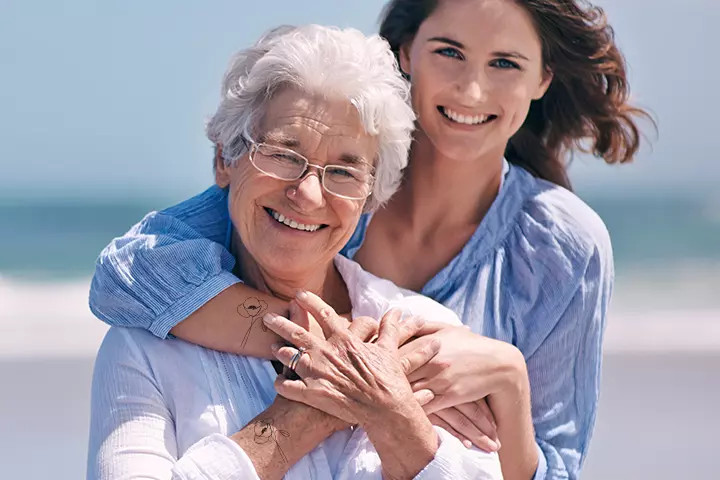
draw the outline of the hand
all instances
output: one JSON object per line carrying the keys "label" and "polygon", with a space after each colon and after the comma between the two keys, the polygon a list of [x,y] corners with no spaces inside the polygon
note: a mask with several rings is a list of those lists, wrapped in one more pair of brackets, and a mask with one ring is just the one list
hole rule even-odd
{"label": "hand", "polygon": [[300,307],[295,300],[291,300],[288,307],[289,315],[289,320],[308,331],[315,336],[319,338],[325,339],[324,333],[320,325],[310,313]]}
{"label": "hand", "polygon": [[[353,333],[356,337],[365,342],[377,340],[379,322],[375,319],[371,317],[360,316],[355,318],[350,322],[343,316],[339,316],[340,322],[345,321],[349,331]],[[308,311],[300,307],[294,299],[289,302],[289,308],[290,320],[294,323],[304,328],[316,337],[325,339],[325,335],[320,325]],[[407,372],[413,371],[421,366],[427,361],[425,357],[425,352],[428,347],[426,344],[426,348],[417,349],[416,352],[402,359],[403,365]],[[422,406],[430,402],[434,397],[433,391],[422,389],[417,391],[413,392],[416,401]],[[284,376],[291,379],[297,379],[295,374],[291,375],[286,367],[283,372]],[[428,322],[422,327],[423,329],[432,328],[434,324]],[[344,428],[351,426],[346,424]]]}
{"label": "hand", "polygon": [[442,428],[460,440],[468,449],[473,445],[486,452],[496,452],[501,448],[497,432],[497,426],[492,413],[485,399],[480,400],[440,410],[428,416],[432,423]]}
{"label": "hand", "polygon": [[465,327],[446,326],[423,332],[427,334],[402,346],[399,353],[404,357],[414,355],[417,350],[425,348],[428,342],[439,341],[441,346],[438,354],[425,364],[410,373],[408,377],[414,391],[430,389],[436,397],[423,408],[429,414],[451,407],[469,403],[499,392],[514,384],[519,376],[525,371],[523,358],[517,348],[510,344],[475,334]]}
{"label": "hand", "polygon": [[[360,337],[351,331],[332,309],[313,294],[298,295],[299,302],[319,323],[327,340],[313,336],[304,329],[281,317],[268,315],[265,319],[268,328],[297,347],[304,347],[307,353],[301,356],[295,370],[302,380],[289,380],[280,375],[275,384],[278,394],[320,409],[349,423],[362,425],[379,421],[389,415],[411,416],[424,415],[406,378],[406,371],[420,362],[424,363],[435,355],[439,346],[439,342],[431,342],[413,352],[418,360],[401,360],[397,347],[420,330],[423,322],[414,316],[400,321],[398,311],[390,311],[380,322],[377,343],[364,343]],[[284,365],[288,364],[297,351],[294,347],[275,347],[274,354]]]}

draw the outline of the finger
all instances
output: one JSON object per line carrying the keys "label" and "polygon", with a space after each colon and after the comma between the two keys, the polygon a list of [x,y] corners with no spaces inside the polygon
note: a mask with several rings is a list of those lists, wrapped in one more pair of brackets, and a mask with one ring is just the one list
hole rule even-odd
{"label": "finger", "polygon": [[438,411],[434,414],[443,420],[458,432],[463,437],[469,440],[477,447],[487,452],[496,452],[499,448],[496,442],[481,431],[474,425],[472,421],[456,408],[450,408]]}
{"label": "finger", "polygon": [[313,348],[319,340],[302,327],[281,316],[269,313],[263,317],[264,324],[272,331],[291,344],[297,347],[303,347],[307,349]]}
{"label": "finger", "polygon": [[453,325],[447,323],[441,322],[426,321],[421,327],[415,335],[418,337],[435,333],[445,328],[452,327]]}
{"label": "finger", "polygon": [[370,317],[358,317],[353,319],[348,329],[364,342],[368,341],[377,334],[379,324],[376,320]]}
{"label": "finger", "polygon": [[290,300],[289,304],[290,320],[301,326],[318,338],[325,339],[324,332],[316,320],[294,300]]}
{"label": "finger", "polygon": [[404,344],[409,340],[417,335],[417,333],[422,327],[426,321],[423,317],[419,316],[408,315],[401,317],[398,323],[399,336],[398,339],[398,347]]}
{"label": "finger", "polygon": [[413,350],[419,348],[423,345],[422,341],[429,338],[439,338],[439,335],[428,334],[426,335],[418,335],[414,338],[411,337],[406,343],[402,344],[399,350],[400,355],[404,355]]}
{"label": "finger", "polygon": [[379,323],[377,344],[387,349],[393,350],[397,350],[399,344],[400,328],[398,323],[401,317],[402,313],[399,309],[391,309],[383,315]]}
{"label": "finger", "polygon": [[401,357],[401,362],[405,376],[410,376],[420,368],[428,363],[433,358],[437,355],[440,350],[441,343],[437,338],[425,337],[422,341],[418,348]]}
{"label": "finger", "polygon": [[[435,398],[423,406],[423,408],[426,414],[436,413],[440,410],[450,408],[458,404],[456,400],[454,401],[452,395],[441,394],[435,391]],[[432,382],[426,382],[422,380],[413,384],[413,390],[430,389]]]}
{"label": "finger", "polygon": [[308,387],[302,380],[293,380],[287,379],[283,374],[277,376],[274,383],[274,387],[278,395],[290,400],[303,403],[306,398]]}
{"label": "finger", "polygon": [[497,424],[494,415],[487,402],[487,397],[486,397],[474,402],[477,406],[477,407],[485,416],[492,423],[493,427],[497,429]]}
{"label": "finger", "polygon": [[499,442],[496,424],[491,413],[489,415],[482,409],[481,405],[487,406],[484,400],[476,402],[469,402],[454,407],[466,417],[484,434],[497,443],[499,449]]}
{"label": "finger", "polygon": [[307,311],[299,307],[295,300],[291,300],[288,307],[289,313],[289,319],[294,323],[300,326],[309,331],[310,329],[310,317]]}
{"label": "finger", "polygon": [[347,330],[346,322],[337,315],[333,308],[326,303],[319,297],[311,292],[301,291],[296,294],[296,298],[298,305],[312,315],[321,327],[323,331],[325,338],[329,338],[335,333]]}
{"label": "finger", "polygon": [[427,389],[423,389],[412,393],[416,401],[422,406],[428,403],[434,398],[434,394],[431,390]]}
{"label": "finger", "polygon": [[[289,368],[293,357],[298,353],[298,349],[288,346],[282,346],[275,344],[271,348],[273,354],[284,366]],[[297,360],[294,370],[299,377],[306,378],[312,374],[312,360],[310,352],[304,352]]]}
{"label": "finger", "polygon": [[472,442],[468,439],[464,437],[458,432],[454,428],[441,418],[434,414],[432,414],[427,416],[432,424],[442,428],[449,433],[461,441],[465,447],[469,448],[472,446]]}

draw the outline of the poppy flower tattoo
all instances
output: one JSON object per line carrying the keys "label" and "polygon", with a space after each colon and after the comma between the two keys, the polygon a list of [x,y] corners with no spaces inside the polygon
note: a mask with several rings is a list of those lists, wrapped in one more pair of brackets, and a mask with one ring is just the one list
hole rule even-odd
{"label": "poppy flower tattoo", "polygon": [[272,441],[275,443],[284,462],[287,463],[288,461],[279,443],[277,436],[278,434],[285,437],[290,437],[290,434],[286,431],[277,429],[273,424],[273,419],[267,420],[259,420],[254,427],[254,441],[258,444],[266,444]]}
{"label": "poppy flower tattoo", "polygon": [[[237,307],[237,312],[241,317],[248,318],[251,320],[250,324],[241,344],[241,348],[245,348],[249,338],[253,326],[260,320],[267,309],[267,304],[266,302],[255,297],[250,297]],[[264,323],[260,322],[261,328],[267,332],[268,330]]]}

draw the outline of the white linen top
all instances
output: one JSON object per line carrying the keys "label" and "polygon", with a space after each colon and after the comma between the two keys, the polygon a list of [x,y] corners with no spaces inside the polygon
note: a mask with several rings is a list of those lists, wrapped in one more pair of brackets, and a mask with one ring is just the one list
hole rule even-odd
{"label": "white linen top", "polygon": [[[137,478],[162,480],[259,479],[250,458],[229,436],[240,430],[272,403],[275,395],[273,384],[276,375],[269,361],[210,350],[178,339],[162,340],[145,330],[114,327],[109,330],[98,353],[93,379],[90,434],[87,479],[111,480]],[[348,430],[334,433],[289,469],[285,479],[382,479],[381,462],[363,429]],[[365,272],[358,264],[339,255],[334,261],[347,286],[353,307],[352,317],[364,315],[379,319],[390,307],[400,308],[410,313],[461,325],[453,311],[428,298]],[[441,428],[435,427],[441,443],[433,461],[417,475],[416,479],[502,479],[498,455],[463,446],[461,442]]]}

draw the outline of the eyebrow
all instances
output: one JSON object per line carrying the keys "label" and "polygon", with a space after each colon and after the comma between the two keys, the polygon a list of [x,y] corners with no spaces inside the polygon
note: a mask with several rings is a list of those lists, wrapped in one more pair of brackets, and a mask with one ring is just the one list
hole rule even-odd
{"label": "eyebrow", "polygon": [[427,40],[429,42],[433,41],[438,42],[446,43],[454,46],[458,48],[465,48],[463,44],[462,43],[452,39],[445,37],[440,36],[438,37],[432,37]]}
{"label": "eyebrow", "polygon": [[262,143],[271,142],[287,148],[296,148],[301,145],[300,141],[296,138],[285,134],[279,133],[272,133],[270,134],[265,134],[260,137],[259,142]]}
{"label": "eyebrow", "polygon": [[345,153],[341,154],[338,160],[344,163],[350,164],[354,166],[366,165],[370,166],[372,165],[360,156],[353,154]]}
{"label": "eyebrow", "polygon": [[[295,149],[301,147],[301,143],[297,138],[281,133],[272,133],[263,135],[259,138],[258,143],[265,143],[270,142],[286,148]],[[350,153],[344,153],[339,156],[338,161],[344,163],[357,167],[358,166],[364,165],[373,166],[370,162],[366,161],[362,156]]]}

